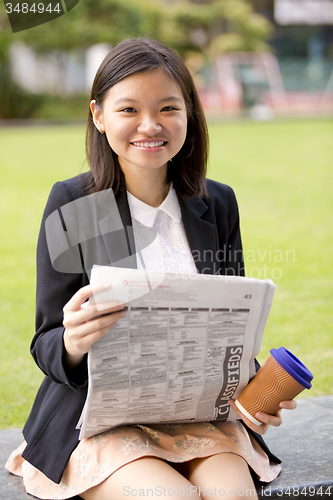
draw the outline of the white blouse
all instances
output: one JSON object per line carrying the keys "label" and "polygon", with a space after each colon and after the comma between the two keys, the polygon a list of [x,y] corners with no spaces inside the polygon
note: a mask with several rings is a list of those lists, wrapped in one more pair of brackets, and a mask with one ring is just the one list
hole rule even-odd
{"label": "white blouse", "polygon": [[[132,195],[131,193],[127,192],[129,206],[132,219],[134,236],[137,254],[137,263],[138,269],[145,268],[152,271],[195,274],[198,272],[194,262],[193,257],[187,239],[181,216],[181,211],[176,193],[173,186],[171,185],[167,196],[159,207],[151,207]],[[152,243],[148,243],[151,241],[151,232],[143,228],[152,228],[156,233],[156,237]]]}

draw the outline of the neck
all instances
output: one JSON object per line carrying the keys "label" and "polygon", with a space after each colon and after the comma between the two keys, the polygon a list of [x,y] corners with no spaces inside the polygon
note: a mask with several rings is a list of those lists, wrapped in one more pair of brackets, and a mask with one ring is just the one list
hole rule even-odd
{"label": "neck", "polygon": [[158,207],[163,202],[167,195],[169,190],[169,185],[167,182],[167,167],[166,165],[156,170],[145,170],[139,173],[126,169],[122,168],[125,176],[126,188],[131,194],[143,202],[153,207]]}

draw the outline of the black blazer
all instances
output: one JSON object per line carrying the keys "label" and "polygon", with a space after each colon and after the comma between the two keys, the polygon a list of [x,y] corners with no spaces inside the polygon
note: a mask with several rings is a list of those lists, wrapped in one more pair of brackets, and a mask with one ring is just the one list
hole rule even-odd
{"label": "black blazer", "polygon": [[[53,481],[59,483],[70,456],[78,444],[79,432],[76,428],[87,394],[87,367],[86,358],[76,370],[70,371],[64,366],[63,321],[63,307],[78,289],[89,283],[87,273],[83,271],[75,274],[59,272],[52,267],[46,240],[45,221],[50,214],[72,201],[85,196],[81,186],[91,173],[85,173],[71,179],[53,185],[44,213],[37,248],[37,279],[36,332],[31,345],[31,353],[39,367],[46,375],[38,392],[29,417],[23,430],[27,445],[23,453],[23,457]],[[231,187],[208,180],[207,185],[209,196],[205,198],[178,196],[184,225],[189,244],[199,273],[244,275],[244,271],[237,202]],[[96,246],[97,264],[115,263],[120,259],[119,248],[124,246],[111,234],[102,234],[97,240]],[[124,184],[115,198],[124,228],[131,227],[132,223]],[[134,243],[126,232],[128,255],[133,257],[129,262],[129,267],[136,267]],[[249,430],[272,460],[279,462],[278,458],[271,454],[261,437]]]}

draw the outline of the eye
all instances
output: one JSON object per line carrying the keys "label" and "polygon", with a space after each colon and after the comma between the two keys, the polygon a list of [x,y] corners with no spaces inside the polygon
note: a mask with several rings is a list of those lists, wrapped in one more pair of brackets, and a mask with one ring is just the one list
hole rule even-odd
{"label": "eye", "polygon": [[128,107],[123,109],[120,111],[127,113],[135,113],[136,111],[134,108]]}
{"label": "eye", "polygon": [[176,108],[172,106],[166,106],[160,111],[172,111],[176,110]]}

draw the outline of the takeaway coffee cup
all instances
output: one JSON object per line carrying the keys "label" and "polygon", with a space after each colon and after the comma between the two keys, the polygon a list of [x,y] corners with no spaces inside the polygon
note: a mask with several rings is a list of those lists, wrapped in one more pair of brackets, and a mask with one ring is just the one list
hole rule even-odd
{"label": "takeaway coffee cup", "polygon": [[270,355],[255,376],[238,397],[235,403],[239,410],[255,424],[259,426],[262,423],[255,419],[255,415],[258,411],[273,415],[280,409],[279,404],[282,401],[292,400],[296,396],[305,389],[311,389],[312,383],[313,375],[301,361],[289,351],[283,347],[271,350]]}

